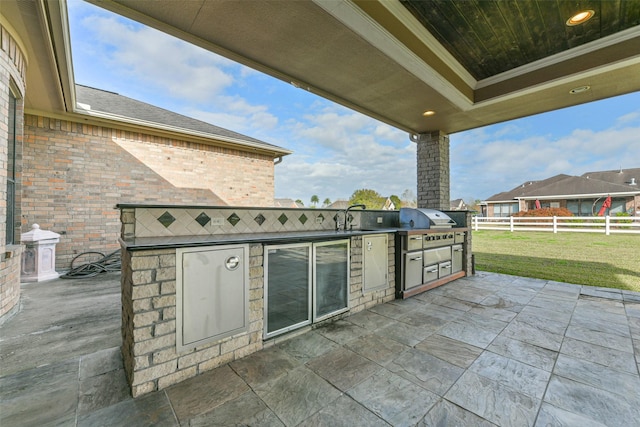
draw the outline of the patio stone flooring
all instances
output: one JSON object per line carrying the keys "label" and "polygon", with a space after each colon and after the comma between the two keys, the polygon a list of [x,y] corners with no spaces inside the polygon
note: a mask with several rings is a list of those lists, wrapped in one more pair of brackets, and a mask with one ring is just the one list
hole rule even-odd
{"label": "patio stone flooring", "polygon": [[23,285],[22,310],[0,326],[0,426],[210,426],[225,425],[284,426],[640,426],[640,293],[480,272],[472,277],[464,278],[405,300],[392,301],[315,329],[161,391],[132,400],[125,379],[120,352],[120,295],[119,274],[106,274],[93,279],[63,280]]}

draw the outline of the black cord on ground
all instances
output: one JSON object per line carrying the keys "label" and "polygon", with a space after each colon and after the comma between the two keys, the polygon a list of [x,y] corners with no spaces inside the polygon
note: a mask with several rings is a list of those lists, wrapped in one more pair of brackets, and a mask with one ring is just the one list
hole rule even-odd
{"label": "black cord on ground", "polygon": [[[105,256],[99,252],[85,252],[78,255],[71,260],[71,268],[66,274],[59,276],[62,278],[82,278],[93,277],[104,272],[113,272],[121,270],[121,265],[120,250],[117,250]],[[86,263],[76,267],[74,267],[74,261],[83,256],[88,254],[96,254],[102,257],[96,261]]]}

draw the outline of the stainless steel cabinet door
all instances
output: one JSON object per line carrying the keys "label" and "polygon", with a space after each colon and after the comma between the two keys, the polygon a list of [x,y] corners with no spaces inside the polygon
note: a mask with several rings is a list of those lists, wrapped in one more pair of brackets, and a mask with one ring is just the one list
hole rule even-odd
{"label": "stainless steel cabinet door", "polygon": [[452,245],[452,273],[456,273],[463,270],[463,266],[463,244]]}
{"label": "stainless steel cabinet door", "polygon": [[248,267],[248,245],[178,249],[176,271],[177,319],[177,338],[178,350],[185,350],[248,330],[248,292],[249,288]]}
{"label": "stainless steel cabinet door", "polygon": [[363,292],[384,288],[388,286],[388,242],[386,233],[379,235],[368,235],[363,237]]}
{"label": "stainless steel cabinet door", "polygon": [[423,283],[423,260],[422,251],[413,251],[415,252],[408,253],[404,255],[404,272],[405,276],[403,286],[403,290],[405,290],[419,285]]}

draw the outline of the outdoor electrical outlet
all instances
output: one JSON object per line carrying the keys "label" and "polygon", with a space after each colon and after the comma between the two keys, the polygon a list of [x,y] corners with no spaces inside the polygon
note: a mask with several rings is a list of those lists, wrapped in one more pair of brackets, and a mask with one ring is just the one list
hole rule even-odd
{"label": "outdoor electrical outlet", "polygon": [[377,217],[377,224],[382,224],[383,222],[383,217]]}
{"label": "outdoor electrical outlet", "polygon": [[211,220],[210,221],[212,226],[220,226],[224,225],[224,218],[220,217],[216,218],[211,218]]}
{"label": "outdoor electrical outlet", "polygon": [[323,219],[324,218],[318,217],[317,217],[315,221],[316,221],[317,225],[318,224],[322,223]]}

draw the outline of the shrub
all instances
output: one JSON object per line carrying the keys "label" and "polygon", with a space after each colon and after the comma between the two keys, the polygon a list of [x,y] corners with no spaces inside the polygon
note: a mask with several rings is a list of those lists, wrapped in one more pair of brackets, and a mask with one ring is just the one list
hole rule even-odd
{"label": "shrub", "polygon": [[544,208],[540,209],[536,209],[527,211],[521,211],[515,214],[514,217],[547,217],[558,216],[562,217],[573,216],[572,212],[565,208]]}

